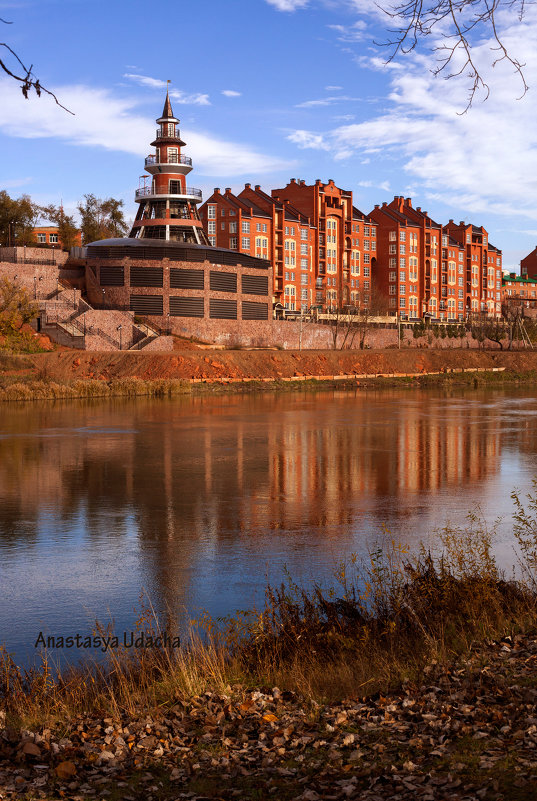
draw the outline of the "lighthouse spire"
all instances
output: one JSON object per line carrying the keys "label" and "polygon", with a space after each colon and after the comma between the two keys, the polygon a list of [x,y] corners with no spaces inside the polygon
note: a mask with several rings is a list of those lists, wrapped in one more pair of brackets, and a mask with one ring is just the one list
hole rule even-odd
{"label": "lighthouse spire", "polygon": [[174,117],[170,99],[169,98],[169,84],[172,82],[169,80],[167,80],[167,85],[166,98],[162,114],[162,118],[167,119],[171,119],[169,118],[175,119]]}

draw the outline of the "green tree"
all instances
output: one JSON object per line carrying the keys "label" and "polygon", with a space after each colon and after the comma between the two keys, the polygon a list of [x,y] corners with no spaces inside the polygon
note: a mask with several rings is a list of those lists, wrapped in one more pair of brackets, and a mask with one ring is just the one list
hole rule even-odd
{"label": "green tree", "polygon": [[0,279],[0,334],[7,335],[19,331],[24,324],[29,322],[36,317],[38,310],[37,305],[30,300],[27,290],[6,278]]}
{"label": "green tree", "polygon": [[57,207],[53,205],[49,205],[41,208],[42,215],[55,224],[58,228],[59,238],[62,244],[62,249],[68,251],[77,244],[77,236],[79,232],[72,215],[66,215],[62,206]]}
{"label": "green tree", "polygon": [[0,246],[18,246],[36,244],[33,229],[41,211],[39,206],[33,203],[29,195],[24,195],[17,199],[11,198],[5,190],[0,190]]}
{"label": "green tree", "polygon": [[92,194],[85,194],[83,203],[79,203],[77,207],[81,217],[81,228],[83,245],[95,241],[109,238],[122,237],[127,233],[128,227],[124,218],[123,201],[110,198],[103,200]]}

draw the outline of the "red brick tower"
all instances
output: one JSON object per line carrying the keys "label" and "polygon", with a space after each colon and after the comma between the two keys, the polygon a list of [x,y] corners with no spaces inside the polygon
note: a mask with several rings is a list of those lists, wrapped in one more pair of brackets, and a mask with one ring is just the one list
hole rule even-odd
{"label": "red brick tower", "polygon": [[156,120],[157,124],[156,139],[150,144],[156,148],[156,153],[145,158],[145,169],[151,176],[150,183],[146,174],[140,177],[141,186],[136,190],[135,201],[140,204],[129,238],[161,240],[194,244],[207,246],[209,243],[198,214],[197,206],[202,200],[201,190],[186,186],[186,175],[192,171],[192,158],[182,155],[181,148],[186,144],[180,139],[179,120],[174,117],[168,92],[161,117]]}

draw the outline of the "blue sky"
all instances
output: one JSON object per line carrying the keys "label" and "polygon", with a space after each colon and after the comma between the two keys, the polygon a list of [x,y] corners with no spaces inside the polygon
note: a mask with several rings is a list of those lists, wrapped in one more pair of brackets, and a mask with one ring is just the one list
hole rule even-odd
{"label": "blue sky", "polygon": [[514,267],[537,244],[537,8],[531,6],[522,25],[511,13],[499,14],[500,30],[525,66],[530,91],[519,101],[521,85],[508,64],[493,66],[489,43],[484,36],[477,43],[476,56],[493,89],[486,103],[478,95],[471,110],[463,115],[469,83],[463,78],[446,81],[431,74],[435,56],[423,50],[384,65],[386,51],[374,44],[385,39],[387,22],[372,0],[201,0],[194,4],[72,0],[0,0],[0,16],[14,23],[0,30],[25,63],[33,63],[36,75],[76,116],[68,115],[46,96],[25,101],[13,80],[0,78],[0,137],[3,156],[0,186],[16,197],[26,192],[39,203],[60,203],[72,212],[84,193],[123,198],[127,217],[135,215],[134,193],[164,100],[166,79],[170,79],[173,106],[195,167],[188,183],[201,188],[206,198],[215,186],[239,191],[246,181],[268,190],[285,184],[291,177],[328,180],[354,192],[355,204],[365,212],[398,193],[410,197],[440,222],[465,219],[488,228],[493,243],[504,250],[504,267]]}

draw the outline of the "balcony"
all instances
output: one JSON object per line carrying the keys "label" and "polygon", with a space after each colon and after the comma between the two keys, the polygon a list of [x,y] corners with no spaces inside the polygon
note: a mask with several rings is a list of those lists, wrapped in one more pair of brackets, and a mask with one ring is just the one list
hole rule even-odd
{"label": "balcony", "polygon": [[165,123],[160,127],[156,129],[156,138],[159,139],[165,138],[163,139],[180,139],[180,130],[177,124]]}
{"label": "balcony", "polygon": [[158,189],[151,187],[143,187],[136,190],[135,195],[135,199],[160,195],[179,197],[191,197],[200,200],[202,199],[202,190],[190,187],[186,187],[184,192],[172,192],[166,189]]}
{"label": "balcony", "polygon": [[148,166],[160,164],[183,164],[191,166],[192,164],[192,160],[190,157],[179,154],[170,154],[165,158],[159,158],[155,155],[151,155],[145,158],[145,166]]}

